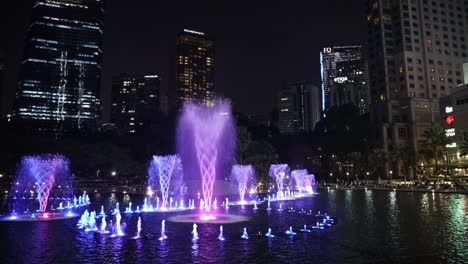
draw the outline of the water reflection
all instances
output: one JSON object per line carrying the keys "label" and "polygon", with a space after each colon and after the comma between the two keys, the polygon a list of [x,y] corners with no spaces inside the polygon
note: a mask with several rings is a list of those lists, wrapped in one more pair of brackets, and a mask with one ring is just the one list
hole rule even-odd
{"label": "water reflection", "polygon": [[[29,223],[0,223],[0,263],[31,263],[35,262],[46,263],[54,262],[63,263],[91,262],[100,263],[203,263],[207,262],[222,263],[265,263],[344,262],[400,262],[419,263],[423,260],[437,262],[454,262],[463,263],[468,258],[468,218],[466,214],[468,199],[466,195],[435,194],[434,199],[432,193],[414,193],[352,190],[348,191],[323,192],[313,197],[283,203],[283,212],[277,212],[278,203],[273,203],[271,213],[265,210],[266,205],[261,205],[258,211],[254,211],[251,206],[240,207],[232,206],[229,210],[235,214],[246,214],[254,217],[247,223],[224,225],[225,242],[218,241],[219,225],[200,224],[198,229],[200,240],[193,242],[191,238],[192,224],[167,222],[168,239],[162,242],[158,240],[162,220],[172,214],[142,213],[142,235],[146,238],[132,239],[135,233],[139,214],[124,214],[123,219],[128,227],[126,232],[127,236],[111,238],[110,235],[85,232],[76,229],[76,220]],[[337,216],[339,224],[326,232],[300,233],[293,237],[287,236],[283,233],[291,225],[296,232],[306,224],[311,224],[309,215],[297,213],[301,208],[315,212],[322,210]],[[112,207],[118,200],[123,204],[124,195],[108,194],[102,196],[97,208],[103,203]],[[250,234],[250,240],[240,239],[244,226]],[[275,238],[266,238],[264,235],[268,227],[272,228]],[[295,213],[289,211],[290,207],[294,207]],[[256,236],[257,231],[261,231],[261,237]],[[108,216],[109,222],[116,217]],[[141,198],[131,197],[134,201]]]}

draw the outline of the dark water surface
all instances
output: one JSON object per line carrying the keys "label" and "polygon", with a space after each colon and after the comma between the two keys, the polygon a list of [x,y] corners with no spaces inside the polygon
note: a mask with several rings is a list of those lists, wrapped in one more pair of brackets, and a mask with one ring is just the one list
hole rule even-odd
{"label": "dark water surface", "polygon": [[[287,211],[277,212],[278,203],[273,203],[271,212],[265,210],[266,205],[260,205],[258,211],[252,210],[252,206],[241,207],[230,207],[229,213],[250,215],[253,219],[248,222],[224,225],[225,241],[218,241],[219,225],[203,224],[198,225],[199,240],[192,243],[191,236],[192,224],[166,222],[167,241],[157,241],[160,230],[160,221],[175,213],[142,213],[142,235],[155,233],[153,238],[132,239],[136,232],[137,214],[127,215],[122,213],[122,221],[127,224],[126,236],[117,238],[76,229],[77,219],[43,222],[0,222],[0,263],[468,263],[468,196],[459,194],[439,194],[423,193],[350,190],[345,191],[323,191],[314,197],[282,202],[283,207],[326,212],[338,219],[338,225],[329,230],[300,234],[299,229],[305,224],[314,224],[310,216]],[[257,237],[254,233],[267,231],[268,227],[272,228],[275,238]],[[299,233],[292,237],[283,234],[290,225]],[[248,229],[251,240],[240,240],[243,227]],[[115,198],[106,197],[95,203],[110,203]],[[141,201],[133,201],[135,205]]]}

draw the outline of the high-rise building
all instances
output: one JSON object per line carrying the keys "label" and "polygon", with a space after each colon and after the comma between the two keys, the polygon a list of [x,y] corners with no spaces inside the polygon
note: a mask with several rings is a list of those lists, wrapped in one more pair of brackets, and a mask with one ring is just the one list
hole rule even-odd
{"label": "high-rise building", "polygon": [[369,98],[369,91],[367,77],[367,67],[363,53],[362,46],[338,46],[324,48],[321,52],[320,56],[322,83],[322,111],[326,111],[331,107],[350,103],[354,103],[362,114],[368,112]]}
{"label": "high-rise building", "polygon": [[418,142],[426,129],[439,122],[439,98],[448,94],[450,87],[463,83],[463,74],[462,63],[467,58],[468,24],[468,4],[466,0],[429,0],[406,1],[367,0],[368,45],[370,94],[371,98],[371,121],[374,125],[375,139],[385,151],[390,151],[398,144],[410,144],[417,152]]}
{"label": "high-rise building", "polygon": [[149,123],[160,110],[160,80],[159,76],[154,74],[140,75],[130,75],[122,74],[113,78],[112,87],[111,123],[115,124],[118,131],[123,133],[134,134],[144,125]]}
{"label": "high-rise building", "polygon": [[208,37],[205,33],[184,29],[184,31],[178,34],[177,39],[176,72],[176,84],[177,102],[179,106],[184,102],[189,101],[193,101],[208,106],[212,106],[214,97],[214,76],[215,60],[214,56],[215,50],[215,43],[213,39]]}
{"label": "high-rise building", "polygon": [[320,119],[320,115],[321,97],[319,88],[311,84],[304,81],[292,82],[285,85],[280,92],[278,104],[278,125],[280,133],[285,134],[297,134],[303,132],[312,132],[316,124]]}
{"label": "high-rise building", "polygon": [[26,42],[23,58],[20,68],[20,76],[17,88],[13,117],[16,122],[33,127],[39,132],[58,136],[68,134],[87,133],[97,128],[100,108],[99,95],[101,72],[104,4],[102,0],[39,0],[34,2],[32,13],[32,19],[27,31]]}

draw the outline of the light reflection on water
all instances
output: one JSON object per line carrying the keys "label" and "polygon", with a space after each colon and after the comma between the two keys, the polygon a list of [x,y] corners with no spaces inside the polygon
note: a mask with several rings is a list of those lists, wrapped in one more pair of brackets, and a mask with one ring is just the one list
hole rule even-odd
{"label": "light reflection on water", "polygon": [[[218,241],[219,225],[199,224],[198,229],[200,240],[192,242],[191,238],[192,224],[167,223],[166,232],[168,239],[162,242],[158,240],[162,219],[166,219],[171,213],[162,214],[154,213],[142,214],[142,235],[150,238],[132,239],[136,233],[137,214],[122,214],[122,221],[127,224],[126,237],[117,237],[83,232],[75,228],[76,219],[50,222],[12,223],[8,222],[0,223],[0,263],[68,263],[83,262],[106,263],[244,263],[267,262],[271,263],[304,262],[326,263],[333,262],[422,262],[426,263],[441,262],[466,263],[468,259],[468,217],[466,213],[468,201],[467,195],[370,191],[325,191],[311,198],[283,202],[283,212],[277,212],[278,203],[273,203],[271,212],[265,210],[266,204],[259,205],[259,211],[252,210],[252,206],[232,207],[228,210],[235,214],[248,214],[254,218],[249,222],[224,225],[225,242]],[[326,212],[338,218],[338,225],[332,229],[319,233],[298,233],[294,238],[283,234],[291,224],[296,232],[305,224],[311,224],[307,215],[287,212],[291,208]],[[108,212],[119,199],[123,208],[122,196],[111,194],[100,197]],[[277,237],[268,239],[263,236],[270,226]],[[249,240],[239,239],[245,226],[250,236]],[[134,204],[141,202],[141,198],[130,197]],[[261,232],[262,236],[257,238],[256,232]]]}

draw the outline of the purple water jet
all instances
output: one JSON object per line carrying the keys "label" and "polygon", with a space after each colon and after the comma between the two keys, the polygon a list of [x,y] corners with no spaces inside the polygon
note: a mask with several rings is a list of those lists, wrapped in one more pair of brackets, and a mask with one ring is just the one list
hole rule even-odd
{"label": "purple water jet", "polygon": [[232,168],[231,174],[232,178],[238,185],[239,194],[241,203],[245,203],[244,196],[245,198],[245,194],[248,184],[248,182],[252,180],[253,178],[254,173],[254,169],[252,165],[234,165]]}
{"label": "purple water jet", "polygon": [[171,187],[175,191],[180,190],[182,182],[181,179],[183,177],[182,164],[180,157],[177,155],[170,155],[166,156],[153,156],[153,158],[148,169],[148,187],[155,189],[158,185],[161,192],[161,198],[162,202],[161,206],[162,210],[169,208],[169,192]]}
{"label": "purple water jet", "polygon": [[235,132],[231,110],[230,102],[226,100],[217,99],[212,107],[202,106],[189,102],[184,104],[182,113],[179,119],[177,131],[177,143],[178,151],[184,161],[183,167],[185,175],[192,179],[199,179],[201,176],[201,186],[203,197],[205,214],[204,219],[211,219],[214,217],[211,213],[213,202],[213,191],[215,180],[221,175],[226,172],[226,168],[231,164],[235,143]]}
{"label": "purple water jet", "polygon": [[298,192],[301,193],[304,191],[305,183],[304,185],[304,180],[306,176],[308,173],[306,169],[300,169],[296,170],[292,170],[291,172],[291,176],[295,181]]}
{"label": "purple water jet", "polygon": [[306,175],[303,180],[304,182],[304,191],[310,194],[316,193],[316,187],[315,176],[312,174],[308,174],[310,175]]}
{"label": "purple water jet", "polygon": [[289,166],[286,164],[272,164],[270,167],[269,172],[269,176],[275,180],[277,185],[277,197],[281,199],[284,195],[283,194],[283,188],[284,180],[288,174],[289,174],[290,170]]}
{"label": "purple water jet", "polygon": [[[24,156],[20,163],[16,179],[13,184],[11,194],[14,195],[14,201],[17,196],[23,196],[30,193],[32,198],[35,194],[39,204],[39,211],[43,213],[47,211],[49,196],[53,194],[69,201],[73,199],[72,177],[69,170],[69,161],[64,155],[43,154],[45,155]],[[17,208],[22,206],[16,203],[12,204],[12,211],[23,210],[26,208]],[[59,203],[56,207],[60,207]],[[25,211],[29,211],[28,207]]]}

